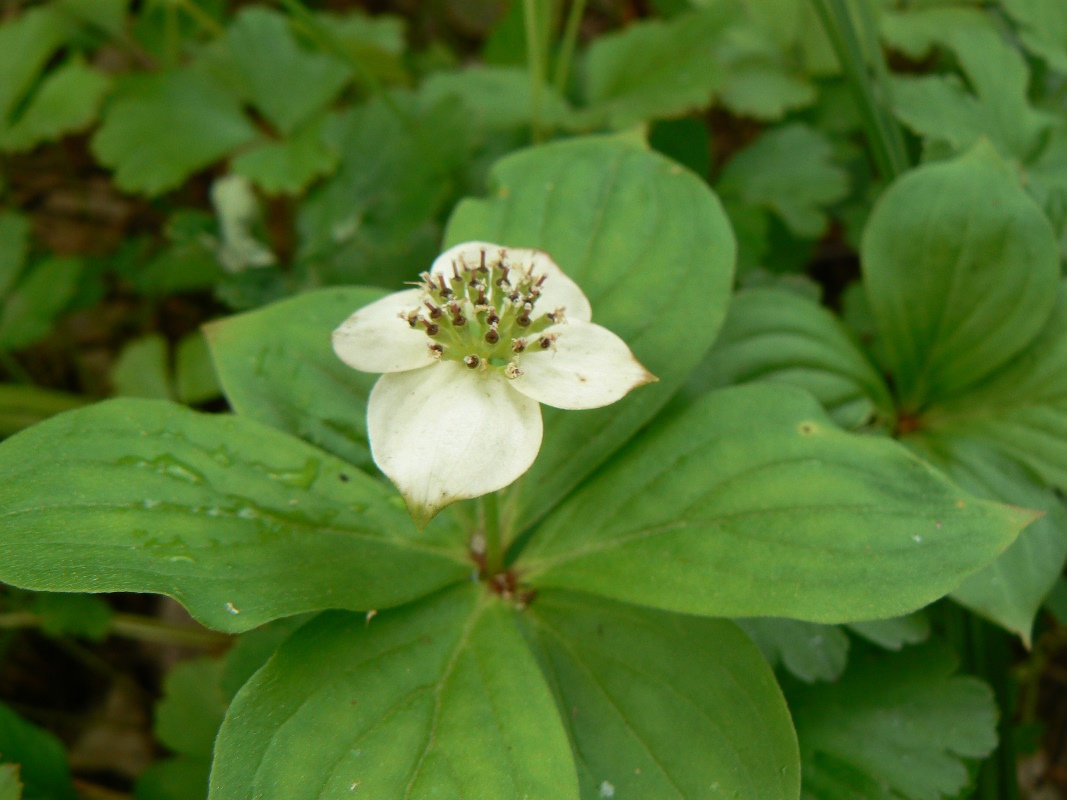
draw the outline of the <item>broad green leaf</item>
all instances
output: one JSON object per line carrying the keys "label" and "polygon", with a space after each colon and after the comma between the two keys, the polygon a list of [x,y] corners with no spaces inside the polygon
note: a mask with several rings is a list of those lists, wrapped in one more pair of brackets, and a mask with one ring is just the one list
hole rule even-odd
{"label": "broad green leaf", "polygon": [[106,94],[111,86],[111,79],[103,73],[84,63],[83,59],[75,57],[49,74],[43,81],[26,110],[10,126],[0,125],[0,149],[10,151],[27,150],[42,142],[53,141],[66,134],[81,131],[94,122]]}
{"label": "broad green leaf", "polygon": [[71,781],[66,752],[60,740],[52,734],[24,720],[6,705],[0,704],[0,763],[19,765],[19,777],[24,785],[26,800],[75,800],[76,796]]}
{"label": "broad green leaf", "polygon": [[226,654],[220,685],[227,703],[231,702],[241,688],[269,659],[281,644],[293,633],[315,615],[311,613],[278,619],[240,635],[235,643]]}
{"label": "broad green leaf", "polygon": [[253,141],[258,134],[242,112],[239,98],[221,86],[205,73],[191,69],[172,69],[156,73],[131,75],[118,82],[113,96],[105,108],[102,123],[91,143],[92,151],[103,164],[115,170],[115,182],[125,191],[156,195],[179,186],[189,175],[214,163],[236,149]]}
{"label": "broad green leaf", "polygon": [[884,649],[899,650],[905,645],[916,644],[926,641],[930,633],[930,622],[924,612],[919,611],[909,615],[884,619],[853,623],[846,625],[850,631]]}
{"label": "broad green leaf", "polygon": [[418,536],[398,497],[362,472],[295,438],[244,418],[201,414],[164,401],[125,399],[109,401],[55,417],[0,443],[0,478],[8,490],[0,500],[0,581],[24,588],[54,591],[133,591],[166,594],[180,601],[199,620],[217,629],[236,633],[275,618],[323,608],[379,609],[408,601],[470,574],[461,534],[447,519]]}
{"label": "broad green leaf", "polygon": [[238,14],[226,34],[231,55],[247,87],[250,101],[282,133],[289,134],[326,107],[337,95],[348,81],[350,68],[334,56],[301,48],[292,33],[288,19],[282,13],[261,7],[247,7]]}
{"label": "broad green leaf", "polygon": [[332,177],[315,188],[301,205],[297,220],[300,243],[298,257],[318,284],[366,283],[398,288],[425,269],[439,251],[441,218],[458,192],[459,180],[470,150],[467,137],[470,121],[464,107],[449,99],[432,105],[416,95],[398,91],[390,93],[391,105],[381,96],[338,117],[336,143],[341,155],[340,167]]}
{"label": "broad green leaf", "polygon": [[1023,160],[1031,156],[1054,117],[1030,107],[1028,99],[1029,74],[1024,58],[998,29],[992,15],[978,9],[952,8],[932,8],[886,15],[882,18],[882,32],[887,41],[913,58],[922,59],[935,44],[948,47],[958,59],[974,94],[955,76],[926,75],[919,77],[894,77],[890,83],[893,109],[902,122],[921,136],[947,144],[954,153],[966,150],[982,137],[988,137],[1005,156]]}
{"label": "broad green leaf", "polygon": [[621,335],[641,363],[659,378],[659,382],[640,388],[615,405],[594,411],[560,412],[544,407],[545,437],[538,459],[520,485],[521,513],[526,525],[545,513],[647,422],[680,386],[712,342],[724,316],[732,282],[735,246],[728,222],[718,200],[705,183],[681,167],[625,137],[590,137],[528,149],[498,162],[491,175],[491,199],[464,201],[453,214],[446,236],[446,245],[472,240],[543,249],[580,285],[592,304],[593,321]]}
{"label": "broad green leaf", "polygon": [[984,683],[972,677],[952,676],[957,664],[943,646],[927,645],[894,653],[854,654],[841,682],[833,685],[798,686],[786,692],[799,739],[804,772],[804,800],[933,800],[953,796],[967,785],[969,777],[961,758],[982,758],[995,747],[997,712],[992,693]]}
{"label": "broad green leaf", "polygon": [[679,116],[709,106],[714,93],[722,86],[725,76],[716,47],[735,14],[727,3],[715,7],[678,16],[668,21],[649,19],[633,23],[623,31],[600,36],[590,45],[585,64],[585,98],[588,104],[587,116],[615,128],[624,128],[654,118]]}
{"label": "broad green leaf", "polygon": [[111,382],[115,395],[156,399],[173,399],[174,395],[169,366],[169,344],[161,334],[151,334],[129,342],[121,351],[110,375]]}
{"label": "broad green leaf", "polygon": [[1033,343],[1009,364],[965,395],[932,408],[922,419],[922,428],[941,438],[972,439],[990,444],[1030,468],[1048,484],[1067,490],[1067,457],[1064,449],[1067,444],[1067,283],[1062,283],[1055,297],[1055,305],[1046,325]]}
{"label": "broad green leaf", "polygon": [[1067,6],[1057,0],[1000,0],[1000,4],[1009,15],[1020,27],[1020,37],[1023,43],[1029,50],[1045,60],[1051,68],[1061,73],[1067,73]]}
{"label": "broad green leaf", "polygon": [[711,170],[711,144],[709,130],[704,121],[696,118],[687,117],[678,119],[657,121],[649,127],[648,138],[650,147],[688,168],[703,179],[708,180]]}
{"label": "broad green leaf", "polygon": [[950,436],[925,436],[921,433],[904,439],[916,452],[938,466],[960,487],[980,497],[1043,511],[1044,515],[1029,526],[1009,548],[992,564],[968,578],[952,595],[956,601],[1019,635],[1028,646],[1034,621],[1043,601],[1061,574],[1067,554],[1067,514],[1060,499],[1051,491],[1045,488],[1026,470],[993,450],[966,440],[956,441]]}
{"label": "broad green leaf", "polygon": [[968,575],[991,562],[1034,517],[1036,513],[975,499],[956,488],[942,474],[887,438],[850,434],[836,428],[811,396],[790,387],[750,385],[710,393],[678,415],[653,425],[540,525],[517,565],[534,587],[572,588],[669,610],[712,616],[777,616],[820,622],[844,622],[887,617],[909,612],[955,589]]}
{"label": "broad green leaf", "polygon": [[583,798],[590,800],[613,797],[635,800],[694,800],[711,797],[758,798],[762,800],[796,799],[800,780],[796,739],[779,688],[759,652],[733,624],[724,620],[707,620],[614,603],[576,593],[552,591],[539,594],[522,617],[572,740]]}
{"label": "broad green leaf", "polygon": [[64,41],[69,31],[69,25],[53,7],[39,7],[27,10],[0,27],[0,130],[9,123],[11,114],[23,99],[44,67]]}
{"label": "broad green leaf", "polygon": [[779,216],[793,233],[800,237],[817,238],[823,233],[828,223],[825,208],[845,198],[849,190],[848,172],[832,162],[832,144],[822,133],[802,123],[792,123],[766,132],[754,143],[737,154],[726,164],[716,188],[726,197],[736,198],[748,205],[766,208]]}
{"label": "broad green leaf", "polygon": [[344,13],[317,13],[320,22],[328,27],[337,43],[347,54],[349,59],[359,63],[364,73],[386,83],[404,83],[410,80],[403,59],[407,49],[406,34],[406,21],[403,17],[386,14],[370,15],[357,7],[345,9]]}
{"label": "broad green leaf", "polygon": [[792,674],[806,683],[837,680],[844,670],[848,660],[849,638],[840,627],[789,619],[767,617],[736,620],[737,624],[759,648],[766,660],[774,667],[782,665]]}
{"label": "broad green leaf", "polygon": [[286,140],[265,142],[243,152],[233,160],[232,168],[235,173],[243,176],[270,194],[300,194],[315,178],[331,173],[338,165],[338,152],[326,139],[323,132],[325,119],[319,118],[298,128]]}
{"label": "broad green leaf", "polygon": [[[533,101],[530,74],[524,67],[469,67],[455,71],[438,71],[431,74],[422,85],[420,93],[425,100],[435,105],[445,101],[458,102],[476,119],[478,129],[488,131],[509,130],[531,124]],[[544,86],[540,98],[539,120],[541,124],[564,125],[571,111],[565,100],[552,87]]]}
{"label": "broad green leaf", "polygon": [[21,274],[25,264],[29,246],[30,223],[26,216],[11,210],[5,210],[0,213],[0,300],[4,299]]}
{"label": "broad green leaf", "polygon": [[163,685],[163,698],[156,707],[154,730],[159,741],[172,751],[188,756],[197,756],[209,761],[217,733],[229,702],[222,689],[223,662],[218,659],[203,657],[180,663],[168,672]]}
{"label": "broad green leaf", "polygon": [[91,595],[43,592],[33,594],[30,610],[39,618],[41,630],[52,636],[75,636],[97,641],[104,639],[109,631],[114,614],[110,606],[101,599]]}
{"label": "broad green leaf", "polygon": [[892,399],[883,380],[850,334],[832,313],[818,304],[794,293],[778,289],[750,289],[738,293],[731,303],[723,328],[712,349],[690,379],[687,391],[696,393],[737,384],[759,381],[788,384],[806,390],[816,397],[834,420],[844,427],[857,427],[870,422],[876,414],[891,421],[894,414]]}
{"label": "broad green leaf", "polygon": [[915,414],[931,404],[965,394],[1021,353],[1046,324],[1055,302],[1059,268],[1056,240],[1045,216],[1018,184],[1016,177],[988,143],[980,143],[961,158],[914,169],[892,184],[875,206],[863,235],[862,266],[868,297],[884,338],[885,354],[903,411]]}
{"label": "broad green leaf", "polygon": [[85,405],[89,400],[79,396],[33,386],[0,383],[0,437],[6,437],[53,415]]}
{"label": "broad green leaf", "polygon": [[516,612],[480,587],[471,584],[371,618],[349,613],[325,613],[296,632],[237,695],[219,735],[212,775],[211,800],[300,800],[361,797],[390,800],[448,797],[479,800],[578,800],[578,785],[565,731],[550,692],[513,618]]}
{"label": "broad green leaf", "polygon": [[22,784],[19,778],[19,769],[18,765],[10,764],[0,764],[0,800],[21,800],[22,796]]}
{"label": "broad green leaf", "polygon": [[257,310],[206,325],[205,331],[221,384],[235,412],[298,436],[362,468],[373,468],[366,430],[366,400],[378,376],[357,371],[344,364],[333,352],[330,334],[353,312],[385,294],[380,290],[350,287],[317,290]]}
{"label": "broad green leaf", "polygon": [[83,269],[83,263],[77,258],[49,258],[34,265],[17,285],[11,295],[6,299],[0,312],[0,349],[13,350],[31,345],[49,333],[57,316],[64,311],[74,298]]}
{"label": "broad green leaf", "polygon": [[194,332],[183,338],[178,344],[175,351],[175,386],[178,399],[183,403],[193,405],[217,398],[221,395],[220,385],[216,377],[208,344],[204,335],[199,332]]}

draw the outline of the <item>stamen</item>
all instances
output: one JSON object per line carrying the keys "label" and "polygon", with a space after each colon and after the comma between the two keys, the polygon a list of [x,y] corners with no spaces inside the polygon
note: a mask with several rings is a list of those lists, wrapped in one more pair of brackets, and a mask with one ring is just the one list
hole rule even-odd
{"label": "stamen", "polygon": [[477,355],[471,354],[466,356],[465,356],[463,360],[466,366],[471,369],[477,369],[481,362],[480,358]]}
{"label": "stamen", "polygon": [[500,337],[498,332],[495,326],[492,326],[487,332],[484,337],[486,342],[494,345],[499,342]]}
{"label": "stamen", "polygon": [[510,379],[516,378],[522,375],[523,372],[515,361],[510,361],[505,369],[505,376]]}
{"label": "stamen", "polygon": [[523,352],[526,348],[528,343],[525,338],[520,337],[512,340],[512,351],[518,354]]}
{"label": "stamen", "polygon": [[444,351],[444,346],[436,342],[429,343],[429,349],[431,357],[439,360],[442,358]]}
{"label": "stamen", "polygon": [[430,314],[430,319],[435,320],[439,318],[443,315],[443,311],[439,308],[429,301],[425,301],[424,304],[429,310]]}
{"label": "stamen", "polygon": [[436,336],[440,331],[439,325],[435,323],[429,322],[422,320],[425,324],[426,330],[427,335],[431,337]]}

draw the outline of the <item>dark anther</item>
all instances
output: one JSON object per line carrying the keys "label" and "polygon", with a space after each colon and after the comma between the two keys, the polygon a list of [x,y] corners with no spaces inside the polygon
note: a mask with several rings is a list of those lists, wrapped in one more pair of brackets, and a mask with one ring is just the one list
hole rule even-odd
{"label": "dark anther", "polygon": [[486,305],[486,297],[485,290],[482,286],[478,286],[478,296],[477,305]]}
{"label": "dark anther", "polygon": [[551,338],[547,336],[544,336],[539,339],[539,344],[542,349],[547,349],[551,346],[552,342]]}
{"label": "dark anther", "polygon": [[512,293],[508,295],[508,299],[513,302],[518,301],[522,294],[517,290],[512,292]]}
{"label": "dark anther", "polygon": [[430,302],[426,301],[424,303],[429,310],[430,314],[430,318],[435,320],[439,318],[443,315],[443,311]]}
{"label": "dark anther", "polygon": [[495,310],[491,308],[488,313],[486,321],[489,325],[494,326],[498,324],[500,320],[499,316]]}
{"label": "dark anther", "polygon": [[509,285],[508,277],[509,275],[509,268],[505,266],[501,267],[502,272],[502,276],[497,282],[497,286],[503,287]]}
{"label": "dark anther", "polygon": [[528,327],[531,323],[531,319],[528,313],[524,311],[521,315],[516,318],[516,323],[521,327]]}
{"label": "dark anther", "polygon": [[480,360],[478,356],[473,354],[466,356],[463,360],[467,367],[471,369],[475,369],[480,365]]}
{"label": "dark anther", "polygon": [[417,310],[408,314],[405,318],[411,328],[415,328],[417,324],[419,319]]}
{"label": "dark anther", "polygon": [[426,334],[432,337],[438,334],[440,329],[438,324],[434,323],[426,323]]}
{"label": "dark anther", "polygon": [[512,343],[512,348],[513,352],[518,353],[522,353],[525,349],[527,345],[526,339],[520,337],[513,340]]}
{"label": "dark anther", "polygon": [[485,341],[490,344],[495,344],[499,341],[500,337],[498,331],[494,328],[490,328],[485,335]]}
{"label": "dark anther", "polygon": [[449,310],[453,316],[459,315],[461,312],[461,306],[457,303],[454,302],[449,305]]}
{"label": "dark anther", "polygon": [[444,348],[441,344],[434,342],[429,345],[429,349],[431,353],[436,357],[442,356],[444,352]]}
{"label": "dark anther", "polygon": [[467,319],[461,314],[456,314],[452,319],[452,325],[455,327],[464,327],[467,323]]}

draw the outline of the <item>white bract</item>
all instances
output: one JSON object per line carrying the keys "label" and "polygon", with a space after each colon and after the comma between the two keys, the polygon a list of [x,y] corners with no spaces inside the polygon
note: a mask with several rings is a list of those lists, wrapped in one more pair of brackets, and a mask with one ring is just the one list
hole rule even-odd
{"label": "white bract", "polygon": [[591,306],[582,291],[544,252],[469,241],[440,254],[415,288],[391,294],[354,312],[333,334],[334,351],[347,365],[362,371],[384,373],[371,391],[368,407],[368,431],[374,461],[399,489],[420,528],[447,504],[502,489],[521,476],[532,465],[542,441],[541,403],[564,409],[591,409],[611,404],[639,385],[655,380],[618,336],[591,321]]}

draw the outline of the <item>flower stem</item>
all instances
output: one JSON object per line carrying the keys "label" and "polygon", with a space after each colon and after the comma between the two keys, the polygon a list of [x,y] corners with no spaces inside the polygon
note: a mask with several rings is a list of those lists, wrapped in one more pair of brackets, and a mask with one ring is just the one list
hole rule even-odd
{"label": "flower stem", "polygon": [[494,492],[481,497],[481,501],[483,532],[485,539],[485,573],[489,576],[495,575],[503,569],[504,563],[504,552],[501,531],[498,494]]}
{"label": "flower stem", "polygon": [[578,35],[586,4],[586,0],[572,0],[567,18],[559,52],[557,56],[553,80],[554,86],[560,95],[565,95],[572,61],[577,42]]}
{"label": "flower stem", "polygon": [[523,0],[528,67],[531,83],[531,133],[534,143],[540,142],[542,138],[541,120],[542,93],[544,81],[544,64],[540,34],[540,27],[537,0]]}
{"label": "flower stem", "polygon": [[814,6],[827,33],[859,107],[867,133],[869,148],[879,174],[887,181],[893,180],[908,168],[908,160],[901,129],[886,107],[886,81],[887,71],[882,60],[882,53],[876,37],[870,27],[869,15],[863,16],[865,38],[875,64],[872,75],[849,10],[844,0],[815,0]]}
{"label": "flower stem", "polygon": [[[115,613],[111,620],[109,634],[146,642],[165,643],[212,649],[222,646],[231,638],[227,635],[203,628],[171,623],[153,617],[124,613]],[[36,628],[42,625],[43,621],[39,615],[29,611],[15,611],[0,614],[0,629]]]}

